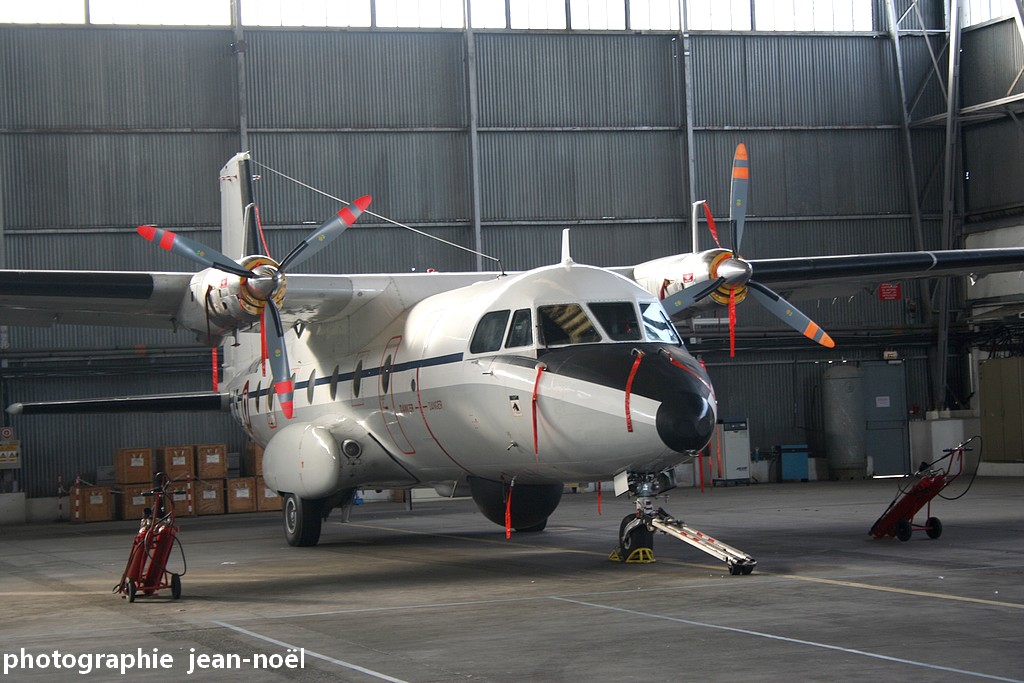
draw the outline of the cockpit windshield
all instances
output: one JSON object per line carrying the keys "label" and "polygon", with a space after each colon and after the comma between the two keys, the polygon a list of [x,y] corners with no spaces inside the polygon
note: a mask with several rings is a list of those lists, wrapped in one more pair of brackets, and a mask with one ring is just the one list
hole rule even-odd
{"label": "cockpit windshield", "polygon": [[643,322],[646,334],[651,340],[682,345],[681,341],[673,325],[667,318],[663,308],[659,304],[647,303],[641,305]]}
{"label": "cockpit windshield", "polygon": [[[602,340],[615,342],[652,341],[682,345],[681,340],[661,307],[655,303],[640,303],[642,314],[638,321],[636,304],[631,301],[614,302],[568,303],[537,306],[537,344],[548,347],[602,342]],[[492,353],[500,350],[527,347],[534,345],[533,323],[530,309],[523,308],[513,311],[507,309],[489,312],[483,315],[478,323],[470,342],[470,353]]]}
{"label": "cockpit windshield", "polygon": [[601,338],[593,322],[582,307],[575,303],[539,306],[537,310],[540,329],[544,345],[551,346],[599,342]]}
{"label": "cockpit windshield", "polygon": [[597,302],[588,304],[589,309],[597,317],[598,321],[611,340],[616,341],[639,341],[641,337],[641,330],[636,315],[636,310],[632,302]]}

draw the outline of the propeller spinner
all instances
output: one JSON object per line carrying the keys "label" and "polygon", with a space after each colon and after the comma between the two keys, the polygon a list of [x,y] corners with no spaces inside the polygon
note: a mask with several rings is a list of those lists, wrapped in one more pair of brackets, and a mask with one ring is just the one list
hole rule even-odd
{"label": "propeller spinner", "polygon": [[284,337],[286,332],[278,305],[283,299],[286,285],[285,270],[305,261],[323,249],[354,223],[371,202],[371,196],[363,196],[323,223],[300,243],[278,264],[268,257],[262,256],[243,260],[244,266],[213,249],[171,231],[148,225],[138,226],[137,231],[141,236],[163,248],[209,268],[213,268],[243,278],[250,305],[260,317],[267,355],[271,366],[275,391],[283,413],[289,420],[294,414],[293,397],[294,390]]}

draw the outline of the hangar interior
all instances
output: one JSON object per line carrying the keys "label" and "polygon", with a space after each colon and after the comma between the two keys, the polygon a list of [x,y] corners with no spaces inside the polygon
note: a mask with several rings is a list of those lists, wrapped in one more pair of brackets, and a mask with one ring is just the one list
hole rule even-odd
{"label": "hangar interior", "polygon": [[[336,208],[336,201],[282,177],[282,173],[339,198],[372,193],[376,214],[497,258],[510,271],[557,262],[562,228],[570,227],[575,261],[602,266],[626,265],[691,249],[691,201],[706,198],[719,222],[727,220],[729,164],[739,141],[750,150],[752,180],[745,257],[779,257],[1024,244],[1024,30],[1021,1],[975,3],[898,0],[869,0],[870,25],[773,26],[752,7],[789,4],[753,0],[744,18],[719,21],[701,1],[685,0],[662,29],[633,18],[594,27],[582,3],[550,3],[563,17],[549,26],[518,26],[511,1],[500,26],[388,26],[374,20],[355,26],[247,25],[236,2],[223,26],[144,26],[83,22],[0,25],[0,236],[0,268],[191,271],[191,263],[151,248],[133,234],[140,223],[164,225],[214,247],[220,243],[217,171],[235,152],[249,149],[262,168],[256,196],[272,252],[285,251]],[[1016,274],[892,284],[852,295],[824,291],[800,306],[838,341],[835,350],[817,349],[755,306],[739,306],[737,357],[729,358],[726,310],[679,326],[692,352],[702,357],[716,386],[721,416],[747,418],[751,445],[766,453],[778,444],[807,444],[813,455],[826,451],[823,400],[826,370],[841,363],[873,368],[892,385],[895,439],[908,446],[895,467],[908,471],[912,426],[928,417],[975,421],[985,437],[984,459],[1019,475],[1024,467],[1024,288]],[[206,389],[211,383],[210,351],[186,336],[141,329],[3,326],[0,320],[0,399],[8,403]],[[245,435],[227,414],[2,416],[22,444],[22,466],[4,485],[34,498],[55,496],[59,481],[88,476],[119,447],[221,442],[242,451]],[[303,272],[357,273],[494,269],[493,262],[367,216],[332,247],[301,266]],[[714,244],[702,223],[699,248]],[[880,403],[872,383],[864,401]]]}

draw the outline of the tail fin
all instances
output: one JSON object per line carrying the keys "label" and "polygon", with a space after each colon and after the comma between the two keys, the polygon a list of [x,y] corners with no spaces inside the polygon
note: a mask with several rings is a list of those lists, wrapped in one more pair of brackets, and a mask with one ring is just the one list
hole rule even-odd
{"label": "tail fin", "polygon": [[232,259],[239,259],[248,255],[265,253],[263,247],[256,218],[250,156],[249,152],[242,152],[231,158],[220,171],[221,211],[222,232],[221,237],[221,252]]}

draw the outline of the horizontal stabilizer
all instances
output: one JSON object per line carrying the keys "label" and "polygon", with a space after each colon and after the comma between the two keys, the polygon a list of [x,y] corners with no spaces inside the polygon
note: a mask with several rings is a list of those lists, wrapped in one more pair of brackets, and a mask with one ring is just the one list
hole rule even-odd
{"label": "horizontal stabilizer", "polygon": [[197,392],[106,398],[69,400],[11,404],[7,409],[8,413],[16,415],[115,413],[135,413],[229,411],[231,394],[210,392]]}

